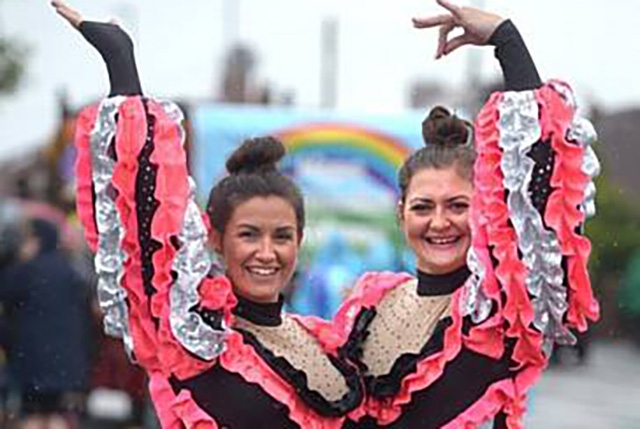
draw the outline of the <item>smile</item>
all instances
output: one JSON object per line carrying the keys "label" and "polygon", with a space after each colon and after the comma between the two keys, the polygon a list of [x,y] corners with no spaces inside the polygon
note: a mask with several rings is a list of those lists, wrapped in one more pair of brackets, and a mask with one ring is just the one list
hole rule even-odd
{"label": "smile", "polygon": [[275,267],[247,267],[246,269],[250,274],[261,277],[267,277],[275,275],[279,270],[279,268]]}
{"label": "smile", "polygon": [[436,245],[448,245],[453,244],[457,242],[461,239],[461,236],[455,236],[451,237],[426,237],[425,239],[429,244]]}

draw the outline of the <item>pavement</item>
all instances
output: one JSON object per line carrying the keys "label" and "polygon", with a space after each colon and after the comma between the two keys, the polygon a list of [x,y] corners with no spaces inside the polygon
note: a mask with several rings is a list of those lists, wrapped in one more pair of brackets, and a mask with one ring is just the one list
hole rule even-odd
{"label": "pavement", "polygon": [[602,342],[591,344],[586,362],[581,364],[571,354],[565,353],[562,364],[548,369],[540,380],[534,387],[525,428],[530,429],[640,429],[640,348],[629,343]]}

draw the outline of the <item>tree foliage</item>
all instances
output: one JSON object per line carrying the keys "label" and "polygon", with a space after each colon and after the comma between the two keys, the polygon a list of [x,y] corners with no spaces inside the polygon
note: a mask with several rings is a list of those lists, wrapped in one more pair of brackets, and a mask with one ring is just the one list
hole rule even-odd
{"label": "tree foliage", "polygon": [[640,203],[632,198],[630,194],[626,194],[624,189],[613,183],[605,176],[601,176],[596,182],[598,192],[596,198],[597,212],[596,217],[588,221],[586,231],[592,242],[592,249],[591,266],[592,274],[596,280],[604,278],[608,274],[620,273],[624,271],[632,255],[640,249]]}
{"label": "tree foliage", "polygon": [[24,73],[26,49],[14,40],[0,36],[0,95],[13,93],[16,90]]}

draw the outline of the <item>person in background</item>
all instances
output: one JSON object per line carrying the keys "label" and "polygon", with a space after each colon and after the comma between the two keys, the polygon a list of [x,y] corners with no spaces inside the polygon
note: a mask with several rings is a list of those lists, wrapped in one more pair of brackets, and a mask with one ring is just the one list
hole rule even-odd
{"label": "person in background", "polygon": [[5,310],[10,333],[8,352],[8,364],[10,379],[19,392],[21,400],[19,427],[48,429],[69,428],[78,428],[81,420],[90,367],[90,300],[89,287],[81,281],[71,264],[67,255],[58,248],[58,228],[50,222],[41,218],[27,221],[26,236],[20,247],[17,261],[3,272],[0,281],[0,300]]}

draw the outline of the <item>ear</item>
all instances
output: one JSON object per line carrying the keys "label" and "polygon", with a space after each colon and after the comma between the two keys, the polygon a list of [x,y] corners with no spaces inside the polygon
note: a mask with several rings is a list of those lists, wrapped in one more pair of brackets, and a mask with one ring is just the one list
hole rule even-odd
{"label": "ear", "polygon": [[216,228],[211,228],[209,234],[209,242],[211,246],[215,252],[221,255],[222,253],[222,234],[215,229]]}
{"label": "ear", "polygon": [[297,241],[298,247],[301,247],[304,237],[304,233],[302,232],[301,232],[298,234]]}
{"label": "ear", "polygon": [[402,201],[398,201],[396,205],[396,214],[397,220],[399,225],[402,226],[404,221],[404,205]]}

